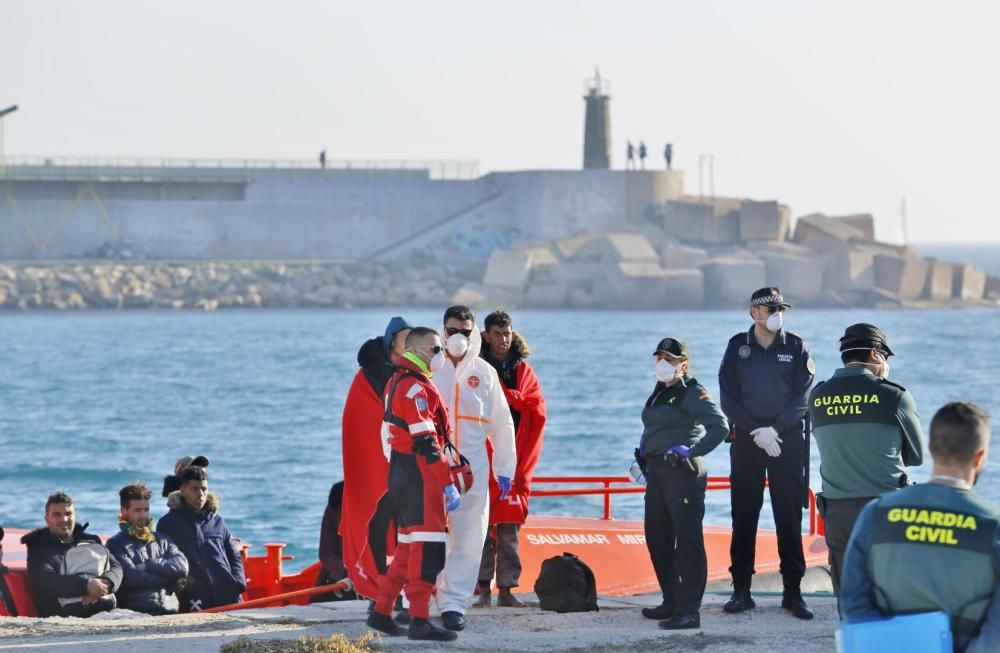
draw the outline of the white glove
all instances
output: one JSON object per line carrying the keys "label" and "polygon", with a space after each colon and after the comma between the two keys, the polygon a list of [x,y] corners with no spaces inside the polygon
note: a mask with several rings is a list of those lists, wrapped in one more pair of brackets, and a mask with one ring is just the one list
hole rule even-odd
{"label": "white glove", "polygon": [[776,431],[773,427],[763,427],[750,431],[754,438],[754,443],[772,457],[779,457],[781,450],[779,443],[783,442]]}

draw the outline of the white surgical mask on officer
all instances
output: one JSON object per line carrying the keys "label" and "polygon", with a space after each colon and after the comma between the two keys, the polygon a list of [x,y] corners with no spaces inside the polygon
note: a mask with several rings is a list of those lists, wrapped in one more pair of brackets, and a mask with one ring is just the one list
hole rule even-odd
{"label": "white surgical mask on officer", "polygon": [[780,330],[783,325],[783,311],[778,311],[769,315],[765,323],[767,330],[774,333]]}
{"label": "white surgical mask on officer", "polygon": [[671,381],[679,375],[679,364],[675,365],[664,359],[658,359],[654,365],[654,373],[657,380],[661,382],[667,383]]}
{"label": "white surgical mask on officer", "polygon": [[469,340],[463,333],[456,333],[447,338],[447,347],[448,353],[457,358],[465,355],[469,348]]}
{"label": "white surgical mask on officer", "polygon": [[[888,379],[891,367],[888,359],[883,353],[876,350],[877,354],[881,359],[880,363],[857,362],[853,363],[859,365],[869,368],[875,376],[884,379]],[[871,348],[865,347],[856,347],[848,349],[842,351],[842,353],[848,351],[871,351]]]}

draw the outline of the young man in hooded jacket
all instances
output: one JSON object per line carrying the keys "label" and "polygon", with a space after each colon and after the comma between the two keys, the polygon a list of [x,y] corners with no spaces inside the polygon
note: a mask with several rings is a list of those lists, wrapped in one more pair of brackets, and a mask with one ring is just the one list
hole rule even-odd
{"label": "young man in hooded jacket", "polygon": [[445,312],[442,336],[447,341],[447,359],[443,367],[434,374],[433,381],[449,411],[454,445],[471,463],[473,478],[472,488],[463,496],[461,506],[449,515],[449,534],[446,563],[438,582],[438,603],[445,627],[457,631],[465,627],[464,614],[470,603],[478,581],[483,548],[488,529],[490,461],[487,446],[492,445],[492,469],[500,489],[499,500],[504,500],[509,493],[516,468],[514,425],[502,383],[493,367],[480,357],[481,335],[475,324],[473,312],[466,306],[452,306]]}
{"label": "young man in hooded jacket", "polygon": [[218,505],[209,505],[208,478],[205,469],[197,466],[191,466],[181,472],[180,505],[172,509],[157,522],[156,534],[170,537],[186,557],[190,568],[190,586],[184,590],[188,605],[181,605],[182,610],[194,611],[241,602],[246,583],[243,564],[240,552],[222,517],[217,513]]}
{"label": "young man in hooded jacket", "polygon": [[122,566],[124,573],[124,582],[116,594],[120,607],[154,615],[176,614],[180,606],[175,592],[186,577],[189,570],[187,559],[170,538],[162,534],[158,536],[153,530],[149,506],[151,491],[141,482],[123,487],[119,492],[121,513],[119,521],[120,532],[110,538],[107,547]]}
{"label": "young man in hooded jacket", "polygon": [[23,536],[21,541],[27,546],[27,565],[34,589],[39,616],[86,617],[116,608],[115,594],[122,582],[123,572],[119,563],[102,544],[99,537],[85,532],[87,525],[77,525],[74,501],[62,491],[49,495],[45,510],[46,527],[35,530]]}

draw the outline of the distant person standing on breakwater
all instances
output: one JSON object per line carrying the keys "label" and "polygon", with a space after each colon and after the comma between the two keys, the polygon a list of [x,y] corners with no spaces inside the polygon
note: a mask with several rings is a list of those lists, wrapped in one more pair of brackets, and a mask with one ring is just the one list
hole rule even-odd
{"label": "distant person standing on breakwater", "polygon": [[627,140],[626,155],[626,170],[631,169],[635,170],[635,149],[631,142]]}
{"label": "distant person standing on breakwater", "polygon": [[864,506],[851,534],[844,559],[840,601],[843,618],[849,622],[941,610],[950,616],[954,650],[963,653],[991,653],[1000,650],[1000,534],[1000,508],[975,492],[974,487],[986,465],[991,434],[987,413],[973,403],[957,402],[944,405],[931,420],[929,446],[933,461],[932,475],[927,483],[888,492]]}
{"label": "distant person standing on breakwater", "polygon": [[805,571],[805,560],[801,536],[803,504],[807,495],[806,470],[808,466],[807,443],[804,432],[807,396],[815,374],[815,366],[802,337],[783,329],[783,315],[788,305],[777,287],[766,287],[753,292],[750,302],[750,314],[753,324],[748,331],[736,334],[729,342],[719,372],[721,406],[732,424],[730,457],[731,474],[732,537],[730,551],[734,594],[724,606],[726,612],[739,613],[756,607],[750,589],[754,570],[756,537],[766,477],[777,533],[783,587],[782,607],[801,619],[813,619],[813,614],[802,598],[800,588]]}
{"label": "distant person standing on breakwater", "polygon": [[667,170],[672,170],[672,165],[673,147],[671,143],[666,143],[664,150],[664,156]]}
{"label": "distant person standing on breakwater", "polygon": [[[383,450],[381,434],[385,408],[384,397],[388,383],[396,369],[396,365],[406,352],[405,341],[412,327],[402,316],[395,316],[390,319],[383,333],[364,342],[357,353],[358,369],[350,386],[343,409],[341,439],[344,483],[340,531],[343,541],[343,565],[357,592],[373,600],[378,594],[377,577],[386,571],[386,556],[391,554],[395,539],[389,535],[391,520],[388,505],[378,505],[386,493],[389,463]],[[385,546],[370,548],[368,544],[370,539],[385,542]]]}
{"label": "distant person standing on breakwater", "polygon": [[645,144],[642,140],[640,143],[638,152],[640,163],[641,169],[644,170],[645,168],[645,161],[647,154],[647,149]]}
{"label": "distant person standing on breakwater", "polygon": [[825,533],[835,594],[839,594],[844,555],[854,524],[865,505],[875,498],[910,484],[904,466],[920,466],[923,461],[922,431],[913,396],[902,386],[889,380],[889,357],[894,355],[882,330],[872,324],[860,323],[848,327],[840,341],[840,354],[844,367],[837,369],[829,380],[817,384],[809,398],[809,410],[814,436],[820,451],[822,491],[817,497],[817,504],[825,523]]}
{"label": "distant person standing on breakwater", "polygon": [[479,574],[479,598],[474,607],[485,607],[491,605],[491,584],[495,574],[499,591],[497,605],[504,607],[526,607],[524,603],[512,595],[511,590],[518,585],[522,568],[518,548],[518,533],[526,520],[532,479],[542,451],[546,409],[540,383],[533,369],[526,360],[531,354],[528,344],[522,335],[513,330],[511,317],[505,311],[495,311],[485,318],[482,336],[486,344],[480,356],[494,367],[501,382],[514,424],[517,464],[508,497],[501,500],[499,486],[490,473],[489,529],[484,546]]}
{"label": "distant person standing on breakwater", "polygon": [[690,373],[690,351],[686,342],[676,338],[665,338],[659,342],[653,354],[656,383],[642,411],[643,431],[635,456],[646,482],[644,526],[646,542],[663,598],[660,605],[642,609],[645,618],[660,620],[659,628],[667,630],[700,628],[700,609],[707,579],[707,560],[702,530],[707,482],[707,470],[703,457],[716,448],[730,432],[728,420],[706,390]]}
{"label": "distant person standing on breakwater", "polygon": [[326,164],[327,160],[326,153],[325,149],[320,152],[319,161],[321,169],[326,169]]}
{"label": "distant person standing on breakwater", "polygon": [[445,628],[461,631],[465,626],[464,614],[470,603],[477,584],[484,545],[488,529],[490,460],[486,448],[492,445],[492,469],[499,487],[498,501],[503,501],[508,496],[516,469],[516,457],[514,427],[503,384],[492,366],[480,357],[481,333],[476,327],[473,313],[468,306],[452,306],[444,313],[442,334],[446,341],[447,360],[442,368],[434,374],[433,381],[450,413],[454,445],[471,463],[474,482],[470,491],[463,496],[461,506],[449,516],[449,537],[446,564],[438,582],[438,603]]}

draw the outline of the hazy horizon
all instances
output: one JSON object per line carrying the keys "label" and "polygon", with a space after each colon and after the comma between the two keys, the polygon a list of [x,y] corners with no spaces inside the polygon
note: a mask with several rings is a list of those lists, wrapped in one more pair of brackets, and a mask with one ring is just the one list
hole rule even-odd
{"label": "hazy horizon", "polygon": [[1000,15],[996,3],[970,2],[952,6],[899,2],[640,2],[622,4],[558,1],[541,3],[385,2],[180,2],[0,0],[0,108],[17,103],[21,110],[3,120],[7,156],[84,156],[314,159],[323,148],[331,159],[468,159],[480,161],[480,172],[520,169],[578,169],[582,162],[583,81],[598,66],[612,84],[613,167],[623,168],[626,140],[647,142],[650,168],[661,168],[664,142],[674,143],[674,167],[685,171],[688,193],[697,194],[699,154],[714,154],[716,194],[780,200],[798,216],[817,211],[833,214],[874,212],[880,239],[901,241],[900,204],[906,199],[911,244],[1000,243],[1000,196],[992,191],[993,172],[1000,167],[1000,91],[992,80],[1000,46],[991,31]]}

